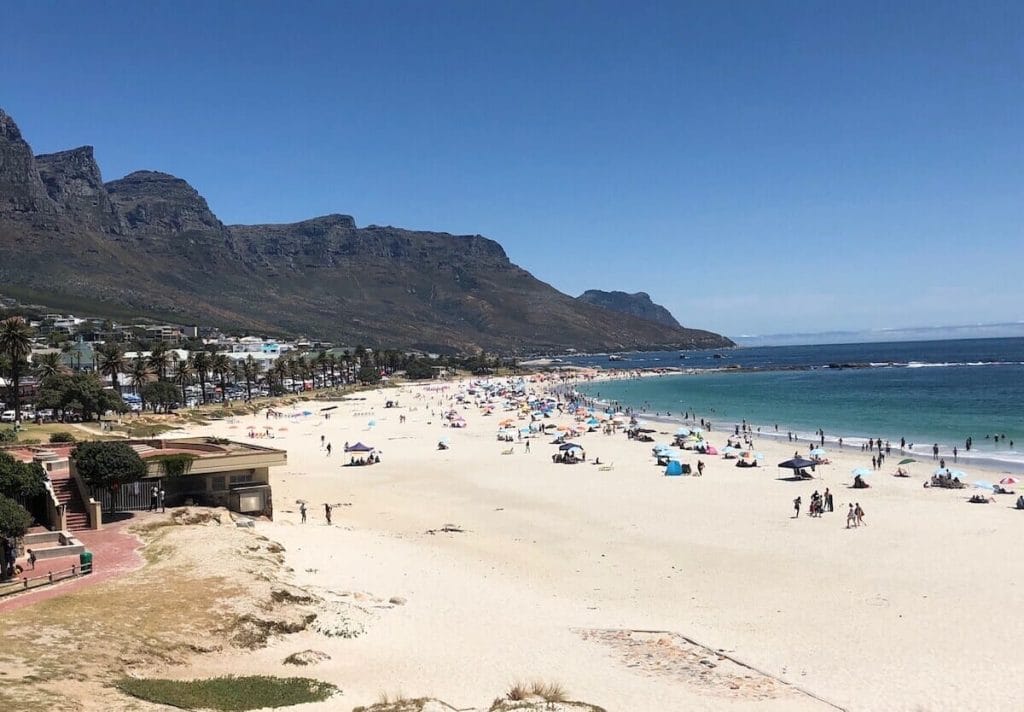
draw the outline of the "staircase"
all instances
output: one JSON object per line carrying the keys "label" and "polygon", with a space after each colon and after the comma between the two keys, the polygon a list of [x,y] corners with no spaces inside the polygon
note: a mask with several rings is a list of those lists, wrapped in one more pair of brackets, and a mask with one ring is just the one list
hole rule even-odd
{"label": "staircase", "polygon": [[54,492],[59,503],[65,506],[67,531],[77,531],[88,530],[90,525],[87,513],[75,482],[70,478],[62,478],[60,479],[51,479]]}

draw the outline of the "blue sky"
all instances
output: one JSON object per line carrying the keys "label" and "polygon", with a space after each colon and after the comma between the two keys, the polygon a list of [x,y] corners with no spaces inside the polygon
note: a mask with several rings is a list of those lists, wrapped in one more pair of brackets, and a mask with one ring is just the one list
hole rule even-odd
{"label": "blue sky", "polygon": [[92,143],[106,180],[141,168],[168,171],[191,181],[225,222],[286,222],[332,212],[351,213],[359,223],[482,234],[499,240],[513,260],[568,294],[594,288],[647,291],[687,324],[734,335],[1024,320],[1024,2],[749,2],[288,2],[5,2],[0,99],[38,153]]}

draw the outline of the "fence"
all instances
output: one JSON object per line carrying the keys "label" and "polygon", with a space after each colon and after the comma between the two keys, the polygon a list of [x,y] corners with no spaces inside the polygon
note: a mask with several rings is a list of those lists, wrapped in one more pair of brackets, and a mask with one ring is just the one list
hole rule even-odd
{"label": "fence", "polygon": [[52,571],[45,575],[34,577],[21,577],[2,582],[0,582],[0,598],[33,589],[54,584],[60,581],[78,577],[92,573],[93,569],[92,562],[80,565],[73,565],[68,569]]}
{"label": "fence", "polygon": [[151,505],[152,489],[155,485],[159,491],[163,483],[161,479],[147,480],[120,486],[113,496],[113,503],[111,503],[111,494],[106,488],[90,488],[91,497],[102,504],[103,512],[118,511],[141,511],[148,510]]}

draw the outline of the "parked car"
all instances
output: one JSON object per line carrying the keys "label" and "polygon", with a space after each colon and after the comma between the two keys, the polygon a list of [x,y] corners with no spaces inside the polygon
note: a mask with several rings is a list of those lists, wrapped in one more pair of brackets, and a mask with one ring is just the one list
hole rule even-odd
{"label": "parked car", "polygon": [[0,416],[0,422],[15,422],[15,415],[16,415],[14,410],[4,410]]}

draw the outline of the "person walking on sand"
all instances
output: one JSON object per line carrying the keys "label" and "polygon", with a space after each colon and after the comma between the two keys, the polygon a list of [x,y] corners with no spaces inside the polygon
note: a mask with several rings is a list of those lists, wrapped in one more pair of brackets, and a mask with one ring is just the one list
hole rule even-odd
{"label": "person walking on sand", "polygon": [[798,518],[800,514],[801,502],[801,497],[799,496],[793,500],[795,512],[794,518]]}
{"label": "person walking on sand", "polygon": [[702,460],[698,460],[697,463],[698,476],[702,476],[705,466]]}
{"label": "person walking on sand", "polygon": [[829,488],[826,488],[824,495],[824,510],[830,512],[834,512],[833,505],[833,496],[830,492]]}
{"label": "person walking on sand", "polygon": [[526,442],[525,450],[528,454],[530,451],[530,442],[528,439]]}
{"label": "person walking on sand", "polygon": [[330,526],[332,522],[331,520],[332,508],[329,503],[325,503],[324,508],[325,506],[325,516],[327,525]]}
{"label": "person walking on sand", "polygon": [[320,439],[320,448],[324,450],[325,442],[325,435],[321,434]]}
{"label": "person walking on sand", "polygon": [[854,505],[850,504],[847,516],[846,527],[848,530],[851,526],[856,526],[856,515],[854,509]]}
{"label": "person walking on sand", "polygon": [[864,511],[861,507],[859,503],[856,503],[854,511],[856,518],[856,526],[862,526],[860,525],[867,526],[863,519],[864,515]]}
{"label": "person walking on sand", "polygon": [[327,456],[330,456],[332,451],[332,447],[331,443],[327,442],[326,448]]}
{"label": "person walking on sand", "polygon": [[307,519],[307,508],[305,502],[300,502],[300,508],[299,508],[301,519],[301,523],[306,523]]}

